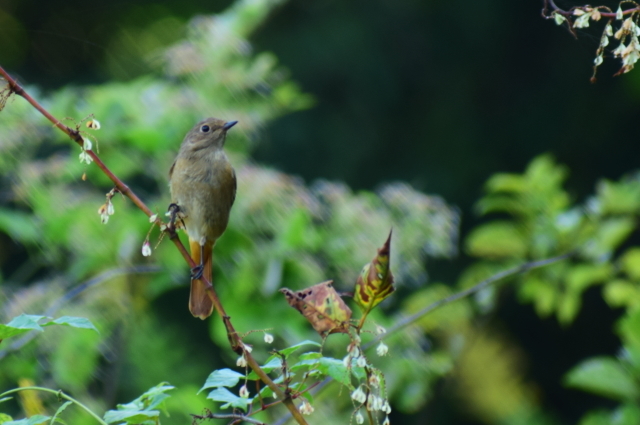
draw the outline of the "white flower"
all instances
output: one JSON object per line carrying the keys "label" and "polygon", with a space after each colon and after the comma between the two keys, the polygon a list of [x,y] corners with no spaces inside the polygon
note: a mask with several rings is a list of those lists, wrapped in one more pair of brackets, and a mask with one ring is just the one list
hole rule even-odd
{"label": "white flower", "polygon": [[595,67],[596,66],[598,66],[602,64],[603,63],[603,59],[602,55],[598,55],[594,60]]}
{"label": "white flower", "polygon": [[249,392],[245,384],[240,388],[239,393],[240,397],[245,398],[249,398]]}
{"label": "white flower", "polygon": [[379,356],[383,356],[387,354],[388,352],[388,346],[382,342],[381,341],[376,350],[376,351]]}
{"label": "white flower", "polygon": [[102,224],[106,224],[107,223],[109,219],[109,215],[107,213],[107,206],[108,205],[104,204],[99,208],[98,212],[101,218],[101,222]]}
{"label": "white flower", "polygon": [[264,335],[264,339],[265,343],[269,344],[273,343],[274,339],[273,335],[269,334],[270,333],[265,333]]}
{"label": "white flower", "polygon": [[[591,15],[591,13],[585,13],[577,18],[574,22],[573,27],[576,28],[585,28],[589,27],[589,19]],[[579,10],[577,10],[573,12],[575,13]]]}
{"label": "white flower", "polygon": [[150,256],[152,252],[152,250],[148,240],[145,240],[142,247],[142,255],[146,257]]}
{"label": "white flower", "polygon": [[93,160],[93,159],[88,153],[83,150],[80,154],[79,157],[80,162],[83,163],[90,164]]}
{"label": "white flower", "polygon": [[98,130],[101,128],[99,121],[95,119],[91,120],[89,120],[86,124],[87,127],[91,129]]}
{"label": "white flower", "polygon": [[304,415],[310,415],[312,412],[313,414],[314,409],[308,401],[309,400],[303,399],[303,402],[299,409],[300,413],[301,413]]}
{"label": "white flower", "polygon": [[366,401],[367,397],[361,386],[360,385],[357,389],[352,392],[351,397],[353,400],[359,403],[363,403]]}
{"label": "white flower", "polygon": [[355,420],[357,424],[363,424],[364,420],[364,418],[360,411],[358,411],[355,416]]}
{"label": "white flower", "polygon": [[83,138],[83,149],[86,150],[91,150],[92,148],[92,142],[87,138]]}
{"label": "white flower", "polygon": [[156,221],[158,217],[158,215],[156,214],[154,214],[149,217],[149,222],[152,223]]}
{"label": "white flower", "polygon": [[248,345],[243,343],[244,350],[249,353],[251,353],[253,349],[252,346]]}
{"label": "white flower", "polygon": [[351,364],[351,355],[348,355],[343,358],[343,365],[348,368]]}
{"label": "white flower", "polygon": [[388,415],[391,411],[390,404],[389,406],[388,400],[385,400],[381,408],[382,411]]}
{"label": "white flower", "polygon": [[243,356],[245,355],[242,355],[237,359],[236,364],[239,367],[247,367],[247,362],[245,357]]}
{"label": "white flower", "polygon": [[623,12],[620,6],[620,4],[616,12],[616,20],[622,20],[623,18]]}
{"label": "white flower", "polygon": [[608,36],[613,36],[613,31],[612,27],[610,23],[607,23],[606,27],[605,28],[605,34]]}
{"label": "white flower", "polygon": [[380,386],[380,382],[379,378],[377,374],[373,373],[369,378],[369,384],[373,387],[378,387]]}
{"label": "white flower", "polygon": [[356,361],[356,365],[359,367],[364,367],[367,365],[366,358],[363,356],[359,356]]}
{"label": "white flower", "polygon": [[385,328],[379,325],[376,325],[376,332],[378,335],[385,334],[387,332]]}
{"label": "white flower", "polygon": [[384,421],[383,421],[382,425],[390,425],[390,422],[388,416],[386,416]]}
{"label": "white flower", "polygon": [[109,215],[113,215],[115,211],[112,202],[109,200],[107,203],[107,214]]}

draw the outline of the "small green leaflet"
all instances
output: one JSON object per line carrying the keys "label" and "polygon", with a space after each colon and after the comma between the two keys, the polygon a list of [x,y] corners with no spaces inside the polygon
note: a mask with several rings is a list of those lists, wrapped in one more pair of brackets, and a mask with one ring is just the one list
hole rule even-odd
{"label": "small green leaflet", "polygon": [[68,406],[72,404],[72,402],[71,401],[67,401],[61,405],[57,410],[53,417],[51,418],[50,425],[54,425],[57,421],[64,424],[65,422],[58,418],[59,414],[63,412]]}
{"label": "small green leaflet", "polygon": [[13,421],[4,422],[3,425],[39,425],[44,423],[50,420],[50,417],[41,415],[35,415],[31,417],[19,420]]}
{"label": "small green leaflet", "polygon": [[198,392],[199,393],[206,389],[210,388],[227,387],[231,387],[235,386],[244,375],[227,368],[219,370],[216,370],[210,374],[206,381],[204,385]]}
{"label": "small green leaflet", "polygon": [[125,422],[129,424],[139,424],[152,419],[155,423],[159,423],[159,410],[152,410],[158,406],[170,396],[165,393],[175,387],[168,385],[164,382],[153,387],[136,399],[129,403],[125,404],[119,404],[116,410],[107,411],[104,416],[105,423],[120,423]]}
{"label": "small green leaflet", "polygon": [[224,403],[221,408],[225,409],[230,407],[239,408],[246,411],[248,406],[252,403],[253,399],[251,398],[243,398],[235,395],[225,388],[217,388],[210,392],[207,398],[212,400]]}
{"label": "small green leaflet", "polygon": [[64,316],[54,320],[49,317],[37,315],[31,315],[23,314],[16,317],[7,324],[0,324],[0,340],[26,333],[30,331],[37,331],[42,332],[44,327],[54,325],[63,325],[78,328],[94,330],[98,332],[97,328],[87,319],[78,317]]}

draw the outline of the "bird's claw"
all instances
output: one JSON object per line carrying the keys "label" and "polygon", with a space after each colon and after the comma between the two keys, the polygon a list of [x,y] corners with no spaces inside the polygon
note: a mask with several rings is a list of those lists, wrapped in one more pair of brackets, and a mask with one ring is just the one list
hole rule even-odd
{"label": "bird's claw", "polygon": [[203,274],[203,265],[199,265],[194,267],[191,269],[191,279],[193,280],[202,278]]}

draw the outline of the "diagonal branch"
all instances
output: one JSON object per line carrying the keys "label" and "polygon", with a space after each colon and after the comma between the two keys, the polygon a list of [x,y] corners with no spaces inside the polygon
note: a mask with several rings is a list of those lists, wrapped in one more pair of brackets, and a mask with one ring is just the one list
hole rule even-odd
{"label": "diagonal branch", "polygon": [[[262,369],[243,344],[232,324],[230,318],[226,313],[213,286],[207,280],[203,279],[207,287],[207,292],[225,325],[231,347],[236,353],[244,355],[248,365],[260,378],[282,401],[299,424],[308,424],[302,416],[290,397],[283,392],[268,376]],[[69,127],[63,124],[51,114],[31,96],[25,91],[23,87],[0,66],[0,75],[7,81],[10,92],[20,96],[28,102],[58,128],[66,134],[75,142],[84,148],[84,141],[78,130]],[[139,197],[103,163],[96,153],[91,150],[84,150],[94,162],[115,185],[116,189],[130,200],[149,217],[154,214]],[[180,240],[175,230],[170,226],[164,226],[172,241],[191,268],[196,267],[195,263]],[[156,219],[155,223],[160,227],[165,224],[162,220]]]}

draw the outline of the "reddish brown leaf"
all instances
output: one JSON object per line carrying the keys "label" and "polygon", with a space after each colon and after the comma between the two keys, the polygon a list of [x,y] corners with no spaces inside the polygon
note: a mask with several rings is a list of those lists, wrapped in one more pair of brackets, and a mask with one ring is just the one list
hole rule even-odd
{"label": "reddish brown leaf", "polygon": [[280,290],[286,297],[289,304],[300,312],[312,325],[315,330],[322,336],[333,333],[348,333],[349,322],[352,313],[350,309],[334,289],[331,281],[326,281],[296,292],[286,288]]}

